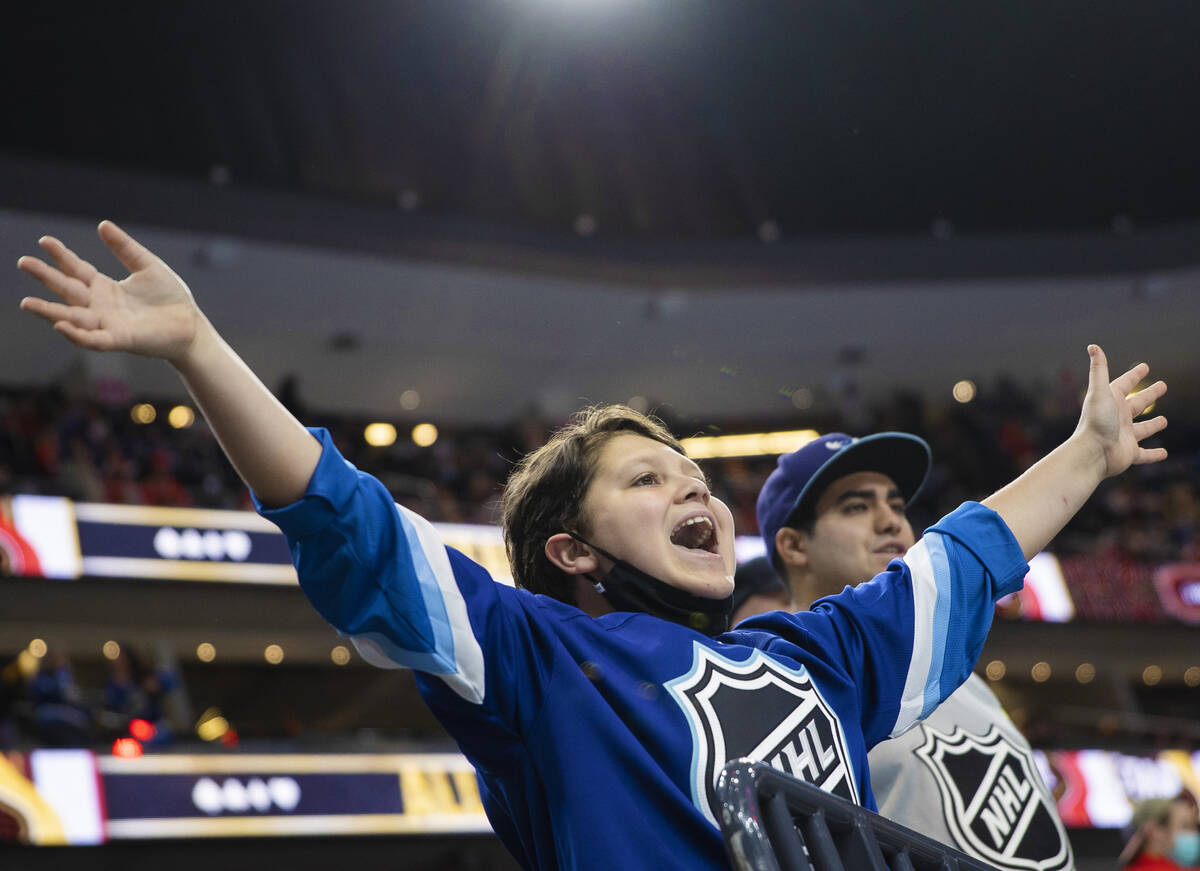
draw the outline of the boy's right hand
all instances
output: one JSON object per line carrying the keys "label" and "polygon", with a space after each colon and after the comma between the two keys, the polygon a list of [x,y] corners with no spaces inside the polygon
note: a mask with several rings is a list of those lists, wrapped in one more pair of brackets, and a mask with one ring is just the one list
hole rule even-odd
{"label": "boy's right hand", "polygon": [[29,255],[20,258],[17,264],[65,302],[53,302],[30,296],[20,302],[21,309],[44,318],[75,345],[92,350],[121,350],[178,363],[186,356],[205,321],[185,283],[167,265],[113,223],[105,220],[97,228],[101,239],[131,274],[119,282],[102,273],[53,237],[45,236],[38,242],[58,268]]}

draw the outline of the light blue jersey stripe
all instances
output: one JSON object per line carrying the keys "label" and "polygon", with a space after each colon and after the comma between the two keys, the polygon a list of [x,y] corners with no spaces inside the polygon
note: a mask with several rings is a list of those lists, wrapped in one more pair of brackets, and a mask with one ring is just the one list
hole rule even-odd
{"label": "light blue jersey stripe", "polygon": [[[432,656],[434,662],[441,666],[435,669],[435,673],[446,673],[455,670],[454,645],[453,633],[448,618],[441,588],[425,551],[421,537],[406,513],[397,506],[397,512],[401,527],[407,540],[412,569],[417,579],[425,610],[434,634],[433,650],[424,656]],[[410,660],[402,663],[409,667],[417,667]]]}
{"label": "light blue jersey stripe", "polygon": [[477,705],[484,700],[485,680],[482,651],[471,627],[465,601],[459,589],[444,545],[434,528],[423,518],[397,505],[397,520],[408,544],[409,558],[406,568],[417,581],[424,610],[433,632],[433,650],[414,651],[406,649],[391,639],[378,633],[364,633],[352,639],[366,660],[376,666],[412,668],[438,676],[461,697]]}

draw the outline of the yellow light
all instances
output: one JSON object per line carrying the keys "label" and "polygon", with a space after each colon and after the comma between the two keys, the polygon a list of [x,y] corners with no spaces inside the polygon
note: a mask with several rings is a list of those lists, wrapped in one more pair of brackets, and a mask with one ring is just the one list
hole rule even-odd
{"label": "yellow light", "polygon": [[766,455],[776,455],[793,452],[820,436],[814,429],[800,430],[718,436],[700,436],[682,439],[681,443],[688,455],[695,459]]}
{"label": "yellow light", "polygon": [[132,407],[130,413],[131,419],[136,423],[145,425],[153,422],[156,418],[156,411],[153,405],[146,403],[139,403]]}
{"label": "yellow light", "polygon": [[215,659],[216,653],[215,646],[208,642],[201,642],[196,649],[196,655],[199,660],[203,662],[211,662]]}
{"label": "yellow light", "polygon": [[1184,682],[1190,687],[1200,686],[1200,666],[1192,666],[1184,671]]}
{"label": "yellow light", "polygon": [[1075,671],[1075,677],[1078,683],[1083,684],[1089,684],[1095,677],[1095,667],[1090,663],[1085,662],[1080,664]]}
{"label": "yellow light", "polygon": [[419,423],[413,429],[411,435],[412,441],[417,445],[421,447],[427,447],[432,445],[437,441],[438,433],[437,427],[430,423]]}
{"label": "yellow light", "polygon": [[985,669],[985,673],[988,679],[992,681],[999,681],[1006,675],[1006,667],[1004,662],[1000,660],[994,660],[989,662]]}
{"label": "yellow light", "polygon": [[1052,673],[1049,663],[1044,661],[1040,661],[1031,668],[1031,676],[1034,681],[1040,683],[1047,681],[1050,677]]}
{"label": "yellow light", "polygon": [[39,659],[27,648],[20,651],[17,657],[17,667],[20,674],[24,679],[28,680],[38,671],[39,665]]}
{"label": "yellow light", "polygon": [[222,716],[220,710],[215,707],[209,707],[201,716],[194,727],[198,737],[205,741],[217,741],[231,728],[228,720]]}
{"label": "yellow light", "polygon": [[182,405],[177,405],[171,409],[168,415],[168,422],[170,426],[176,429],[184,429],[190,427],[194,422],[195,418],[195,414],[190,407]]}
{"label": "yellow light", "polygon": [[344,645],[338,645],[332,648],[330,655],[332,661],[337,665],[344,665],[348,664],[351,658],[350,651]]}
{"label": "yellow light", "polygon": [[48,649],[46,642],[40,638],[33,638],[28,645],[28,650],[31,655],[38,659],[44,657]]}
{"label": "yellow light", "polygon": [[1151,665],[1144,669],[1142,676],[1143,682],[1149,686],[1156,686],[1162,679],[1163,674],[1161,668],[1156,665]]}
{"label": "yellow light", "polygon": [[968,403],[974,399],[977,391],[976,386],[972,380],[964,379],[955,383],[952,390],[953,398],[960,403]]}
{"label": "yellow light", "polygon": [[275,665],[281,663],[284,658],[284,652],[281,646],[277,644],[269,644],[264,651],[264,658],[270,664]]}
{"label": "yellow light", "polygon": [[407,411],[412,411],[419,407],[420,403],[420,396],[417,390],[409,389],[403,391],[400,395],[399,401],[401,408]]}
{"label": "yellow light", "polygon": [[108,640],[102,646],[102,652],[105,658],[109,660],[116,660],[119,656],[121,651],[120,646],[116,641]]}
{"label": "yellow light", "polygon": [[364,430],[364,439],[368,445],[379,447],[384,447],[392,445],[396,441],[397,431],[391,423],[376,422],[368,425]]}

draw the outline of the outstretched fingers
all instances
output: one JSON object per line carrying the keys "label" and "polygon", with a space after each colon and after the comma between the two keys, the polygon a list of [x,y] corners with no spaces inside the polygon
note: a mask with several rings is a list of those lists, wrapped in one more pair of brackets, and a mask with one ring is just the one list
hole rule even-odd
{"label": "outstretched fingers", "polygon": [[40,281],[45,287],[73,305],[86,305],[90,295],[87,285],[79,279],[70,276],[46,263],[38,258],[26,255],[19,258],[17,264],[18,268]]}
{"label": "outstretched fingers", "polygon": [[1134,423],[1132,429],[1135,440],[1140,443],[1144,439],[1161,431],[1167,427],[1167,420],[1164,416],[1160,415],[1145,421],[1138,421]]}
{"label": "outstretched fingers", "polygon": [[1149,386],[1128,396],[1126,400],[1133,417],[1137,417],[1144,413],[1160,398],[1164,395],[1167,389],[1166,383],[1160,380]]}
{"label": "outstretched fingers", "polygon": [[55,325],[64,322],[86,330],[93,330],[99,327],[101,318],[93,311],[84,307],[71,306],[45,300],[35,297],[25,297],[19,305],[22,310],[36,315]]}
{"label": "outstretched fingers", "polygon": [[1168,458],[1168,451],[1164,448],[1145,448],[1139,447],[1138,452],[1132,462],[1133,465],[1147,464],[1151,463],[1160,462]]}
{"label": "outstretched fingers", "polygon": [[1089,378],[1089,389],[1100,387],[1109,382],[1107,358],[1102,349],[1098,345],[1090,344],[1087,349],[1090,357]]}
{"label": "outstretched fingers", "polygon": [[60,320],[54,324],[54,329],[63,335],[75,345],[91,350],[103,351],[112,350],[115,346],[113,336],[108,330],[100,329],[89,329],[78,326],[68,320]]}
{"label": "outstretched fingers", "polygon": [[98,225],[98,233],[100,237],[121,263],[132,273],[148,267],[157,261],[157,257],[109,219],[105,220]]}
{"label": "outstretched fingers", "polygon": [[101,320],[98,314],[90,309],[53,302],[34,297],[25,297],[19,305],[22,310],[41,317],[52,324],[54,329],[78,346],[95,350],[109,350],[114,346],[114,340],[109,330],[101,328]]}
{"label": "outstretched fingers", "polygon": [[45,252],[50,256],[61,271],[68,276],[77,279],[85,285],[90,284],[99,272],[93,265],[79,257],[75,252],[53,236],[44,236],[37,241]]}
{"label": "outstretched fingers", "polygon": [[1113,381],[1111,387],[1122,396],[1128,396],[1133,392],[1136,385],[1142,381],[1150,371],[1148,364],[1139,362]]}

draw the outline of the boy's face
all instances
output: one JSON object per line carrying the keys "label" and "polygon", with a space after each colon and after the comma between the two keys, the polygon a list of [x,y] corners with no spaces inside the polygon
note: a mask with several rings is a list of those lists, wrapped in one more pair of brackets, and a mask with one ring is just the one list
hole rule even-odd
{"label": "boy's face", "polygon": [[[703,474],[695,463],[664,444],[630,432],[611,437],[601,449],[593,478],[583,501],[590,541],[667,584],[703,597],[722,598],[732,593],[735,564],[733,518],[726,505],[710,494]],[[604,572],[610,567],[608,560],[601,560]]]}
{"label": "boy's face", "polygon": [[808,569],[827,595],[870,579],[884,570],[891,559],[901,556],[916,542],[913,530],[904,512],[904,498],[891,478],[879,472],[857,472],[836,480],[825,491],[817,502],[812,534],[808,542]]}

